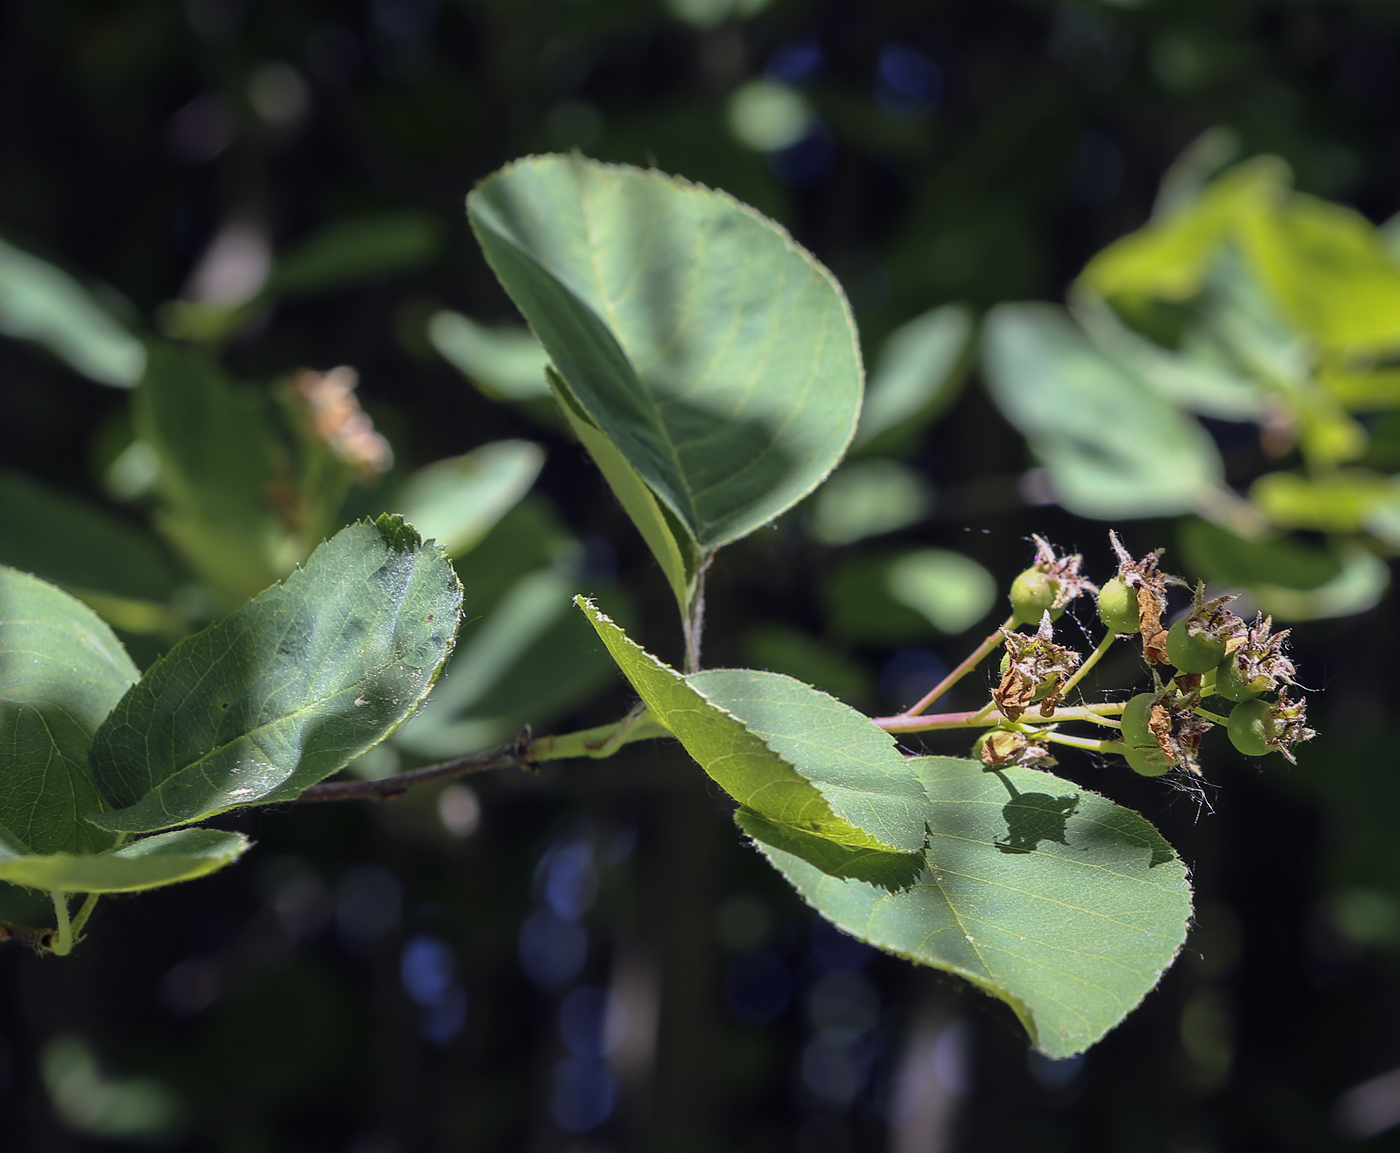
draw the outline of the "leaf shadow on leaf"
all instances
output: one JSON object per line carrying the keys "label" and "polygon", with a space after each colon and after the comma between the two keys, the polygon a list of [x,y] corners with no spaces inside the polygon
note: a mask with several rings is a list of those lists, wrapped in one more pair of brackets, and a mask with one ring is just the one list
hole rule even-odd
{"label": "leaf shadow on leaf", "polygon": [[1011,799],[1001,810],[1007,825],[1007,839],[994,842],[998,850],[1007,854],[1020,854],[1034,852],[1042,841],[1050,841],[1068,846],[1067,821],[1078,809],[1080,802],[1079,794],[1057,797],[1037,792],[1021,793],[1002,772],[994,773],[1011,795]]}
{"label": "leaf shadow on leaf", "polygon": [[745,833],[755,840],[798,857],[829,876],[868,883],[893,894],[910,889],[925,875],[926,869],[923,853],[895,853],[852,848],[789,824],[771,821],[749,808],[740,806],[735,815],[736,822]]}
{"label": "leaf shadow on leaf", "polygon": [[1083,836],[1079,838],[1075,847],[1101,849],[1113,847],[1133,853],[1145,850],[1150,852],[1148,867],[1153,868],[1176,860],[1176,854],[1166,839],[1131,810],[1119,808],[1083,828]]}

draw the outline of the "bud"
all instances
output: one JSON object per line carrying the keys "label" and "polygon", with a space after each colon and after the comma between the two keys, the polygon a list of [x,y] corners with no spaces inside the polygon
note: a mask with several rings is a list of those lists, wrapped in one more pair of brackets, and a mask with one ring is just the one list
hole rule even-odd
{"label": "bud", "polygon": [[1290,630],[1272,633],[1272,620],[1257,613],[1255,622],[1227,641],[1228,659],[1217,672],[1215,692],[1231,700],[1244,701],[1276,689],[1282,684],[1293,684],[1296,669],[1291,660],[1284,655],[1284,646]]}
{"label": "bud", "polygon": [[1257,676],[1247,681],[1242,674],[1236,654],[1232,652],[1217,669],[1214,687],[1215,694],[1235,702],[1245,702],[1260,696],[1272,687],[1270,680],[1264,676]]}

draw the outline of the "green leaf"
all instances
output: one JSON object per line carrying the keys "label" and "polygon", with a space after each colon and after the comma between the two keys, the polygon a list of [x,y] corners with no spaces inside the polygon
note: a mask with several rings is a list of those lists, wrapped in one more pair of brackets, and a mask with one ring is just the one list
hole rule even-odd
{"label": "green leaf", "polygon": [[868,537],[897,531],[919,522],[933,509],[934,497],[929,485],[916,471],[897,461],[886,459],[848,461],[812,497],[812,534],[819,543],[840,547]]}
{"label": "green leaf", "polygon": [[123,699],[95,737],[92,753],[93,773],[112,812],[92,819],[106,829],[144,833],[194,821],[231,807],[292,799],[388,736],[424,699],[453,645],[462,593],[448,558],[395,516],[346,528],[314,552],[305,566],[228,617],[171,648]]}
{"label": "green leaf", "polygon": [[1319,378],[1332,396],[1349,411],[1373,412],[1390,410],[1400,407],[1400,368],[1389,366],[1371,369],[1346,370],[1329,365],[1319,367]]}
{"label": "green leaf", "polygon": [[0,747],[5,750],[5,767],[0,779],[0,823],[14,842],[8,851],[87,853],[109,848],[113,838],[82,819],[103,805],[88,762],[94,734],[140,674],[107,625],[90,609],[62,591],[30,575],[0,567]]}
{"label": "green leaf", "polygon": [[1356,211],[1300,194],[1293,194],[1273,212],[1244,216],[1239,223],[1249,264],[1290,319],[1325,348],[1369,352],[1400,350],[1400,271],[1386,254],[1377,230]]}
{"label": "green leaf", "polygon": [[404,518],[427,539],[433,539],[453,557],[470,550],[530,489],[544,462],[544,450],[530,441],[506,440],[486,444],[467,454],[434,462],[410,476],[395,501]]}
{"label": "green leaf", "polygon": [[268,434],[254,409],[214,365],[195,353],[156,343],[150,347],[147,370],[136,391],[134,413],[139,437],[155,450],[159,463],[158,486],[162,501],[155,523],[197,574],[229,604],[235,606],[268,586],[298,558],[286,553],[285,534],[267,507],[266,496],[272,474]]}
{"label": "green leaf", "polygon": [[936,636],[939,630],[924,612],[895,595],[889,578],[894,566],[907,553],[900,551],[880,551],[852,557],[839,563],[824,582],[823,599],[826,617],[836,635],[849,641],[882,645],[905,646]]}
{"label": "green leaf", "polygon": [[970,760],[927,756],[910,764],[927,791],[928,846],[917,874],[902,885],[896,861],[862,855],[742,807],[736,817],[740,826],[813,907],[846,931],[891,953],[959,975],[1012,1006],[1038,1049],[1055,1059],[1075,1055],[1097,1042],[1153,989],[1184,943],[1192,902],[1186,870],[1162,836],[1141,816],[1048,774],[1018,768],[992,774]]}
{"label": "green leaf", "polygon": [[1311,478],[1281,470],[1258,477],[1251,487],[1250,498],[1273,524],[1283,528],[1348,533],[1360,532],[1374,514],[1384,508],[1400,506],[1400,486],[1391,478],[1363,469],[1347,469]]}
{"label": "green leaf", "polygon": [[207,875],[233,862],[252,845],[244,834],[200,828],[178,830],[134,841],[100,853],[78,855],[62,852],[46,855],[13,853],[0,838],[0,880],[30,888],[50,891],[94,893],[131,892],[154,888]]}
{"label": "green leaf", "polygon": [[[1191,324],[1180,335],[1174,348],[1166,348],[1127,325],[1114,310],[1093,294],[1080,293],[1073,302],[1073,313],[1091,340],[1107,354],[1133,369],[1151,389],[1173,406],[1219,419],[1237,421],[1262,419],[1271,400],[1270,393],[1233,359],[1214,333],[1201,324]],[[1216,294],[1206,292],[1200,310],[1218,317],[1222,305]]]}
{"label": "green leaf", "polygon": [[468,198],[468,214],[488,261],[544,346],[576,404],[704,551],[742,537],[793,505],[820,483],[846,451],[859,412],[862,376],[854,324],[835,280],[779,228],[731,198],[654,172],[597,164],[578,157],[546,156],[519,161],[484,181]]}
{"label": "green leaf", "polygon": [[174,591],[175,581],[168,558],[157,541],[135,524],[84,500],[51,488],[18,473],[0,471],[0,504],[7,512],[0,526],[0,563],[34,573],[61,585],[118,597],[158,601],[167,599]]}
{"label": "green leaf", "polygon": [[345,218],[325,227],[277,260],[257,298],[263,300],[300,296],[327,291],[338,291],[350,286],[416,269],[430,262],[441,246],[442,231],[439,222],[430,214],[414,212],[389,212]]}
{"label": "green leaf", "polygon": [[78,372],[99,383],[124,387],[134,386],[144,370],[146,354],[142,343],[117,323],[73,278],[54,266],[0,241],[0,333],[42,344]]}
{"label": "green leaf", "polygon": [[881,348],[867,388],[854,445],[864,447],[897,430],[910,435],[935,420],[954,402],[966,371],[974,324],[970,311],[963,305],[946,305],[931,310],[902,325],[887,338]]}
{"label": "green leaf", "polygon": [[1206,521],[1187,519],[1180,527],[1178,541],[1188,572],[1228,586],[1246,587],[1259,610],[1281,621],[1324,619],[1364,611],[1377,603],[1390,582],[1387,564],[1363,546],[1331,543],[1325,547],[1314,546],[1297,537],[1273,535],[1248,541]]}
{"label": "green leaf", "polygon": [[1199,292],[1224,240],[1242,220],[1266,214],[1289,183],[1288,167],[1275,157],[1264,156],[1236,166],[1209,185],[1201,195],[1104,248],[1087,264],[1078,282],[1104,298],[1135,300],[1150,298],[1184,300]]}
{"label": "green leaf", "polygon": [[547,379],[571,428],[579,438],[659,563],[683,615],[687,614],[703,559],[688,532],[678,525],[625,457],[583,411],[551,368],[547,372]]}
{"label": "green leaf", "polygon": [[1060,308],[1045,304],[1002,304],[992,310],[984,325],[984,363],[986,378],[994,400],[1049,467],[1056,495],[1065,507],[1079,515],[1104,519],[1188,512],[1219,483],[1222,466],[1214,443],[1194,419],[1163,400],[1135,371],[1092,344]]}
{"label": "green leaf", "polygon": [[998,588],[995,578],[979,563],[959,553],[938,549],[924,549],[905,554],[893,560],[887,572],[886,583],[894,599],[920,612],[942,633],[956,636],[985,618],[996,600]]}
{"label": "green leaf", "polygon": [[1179,524],[1177,542],[1185,565],[1191,574],[1212,582],[1249,587],[1272,585],[1295,590],[1312,590],[1324,586],[1339,575],[1342,567],[1334,549],[1317,547],[1295,536],[1273,534],[1259,539],[1246,539],[1200,518],[1186,518]]}
{"label": "green leaf", "polygon": [[874,726],[863,715],[819,691],[781,674],[747,670],[716,670],[685,677],[640,648],[589,601],[575,598],[654,718],[669,728],[706,772],[737,801],[769,817],[841,844],[878,852],[906,854],[923,846],[923,829],[917,813],[922,794],[889,735]]}
{"label": "green leaf", "polygon": [[440,311],[429,320],[428,337],[437,351],[493,399],[518,402],[548,400],[551,394],[544,376],[549,357],[528,329],[518,326],[485,326],[457,312]]}

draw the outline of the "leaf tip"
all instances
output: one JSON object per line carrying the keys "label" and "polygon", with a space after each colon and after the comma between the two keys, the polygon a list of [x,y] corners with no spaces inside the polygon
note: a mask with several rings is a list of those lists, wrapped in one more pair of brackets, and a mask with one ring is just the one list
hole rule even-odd
{"label": "leaf tip", "polygon": [[416,530],[401,515],[392,513],[382,513],[371,523],[389,547],[398,552],[409,551],[420,547],[424,542]]}

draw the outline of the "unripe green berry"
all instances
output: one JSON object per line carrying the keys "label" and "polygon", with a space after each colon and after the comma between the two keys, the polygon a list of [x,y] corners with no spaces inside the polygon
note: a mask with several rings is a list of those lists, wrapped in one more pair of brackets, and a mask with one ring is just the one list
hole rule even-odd
{"label": "unripe green berry", "polygon": [[1269,740],[1275,735],[1270,702],[1260,699],[1244,701],[1235,705],[1228,719],[1228,736],[1236,749],[1247,756],[1262,756],[1270,750]]}
{"label": "unripe green berry", "polygon": [[1174,763],[1162,750],[1148,727],[1152,708],[1156,698],[1151,692],[1134,696],[1127,704],[1121,717],[1124,756],[1131,768],[1142,776],[1161,776],[1174,767]]}
{"label": "unripe green berry", "polygon": [[1103,585],[1098,598],[1098,616],[1109,632],[1116,634],[1132,634],[1140,631],[1140,623],[1136,593],[1121,577],[1115,576]]}
{"label": "unripe green berry", "polygon": [[1267,677],[1258,677],[1246,682],[1242,677],[1236,660],[1232,657],[1222,662],[1217,668],[1214,692],[1225,699],[1237,702],[1251,701],[1269,688],[1269,681]]}
{"label": "unripe green berry", "polygon": [[1011,587],[1009,598],[1017,624],[1038,623],[1045,611],[1050,611],[1052,618],[1058,618],[1064,610],[1053,607],[1060,592],[1061,582],[1055,577],[1033,566],[1025,570],[1015,578]]}
{"label": "unripe green berry", "polygon": [[1172,665],[1184,673],[1205,673],[1218,667],[1226,657],[1226,644],[1223,638],[1203,633],[1191,633],[1188,629],[1188,620],[1184,618],[1171,626],[1167,638],[1167,654]]}

